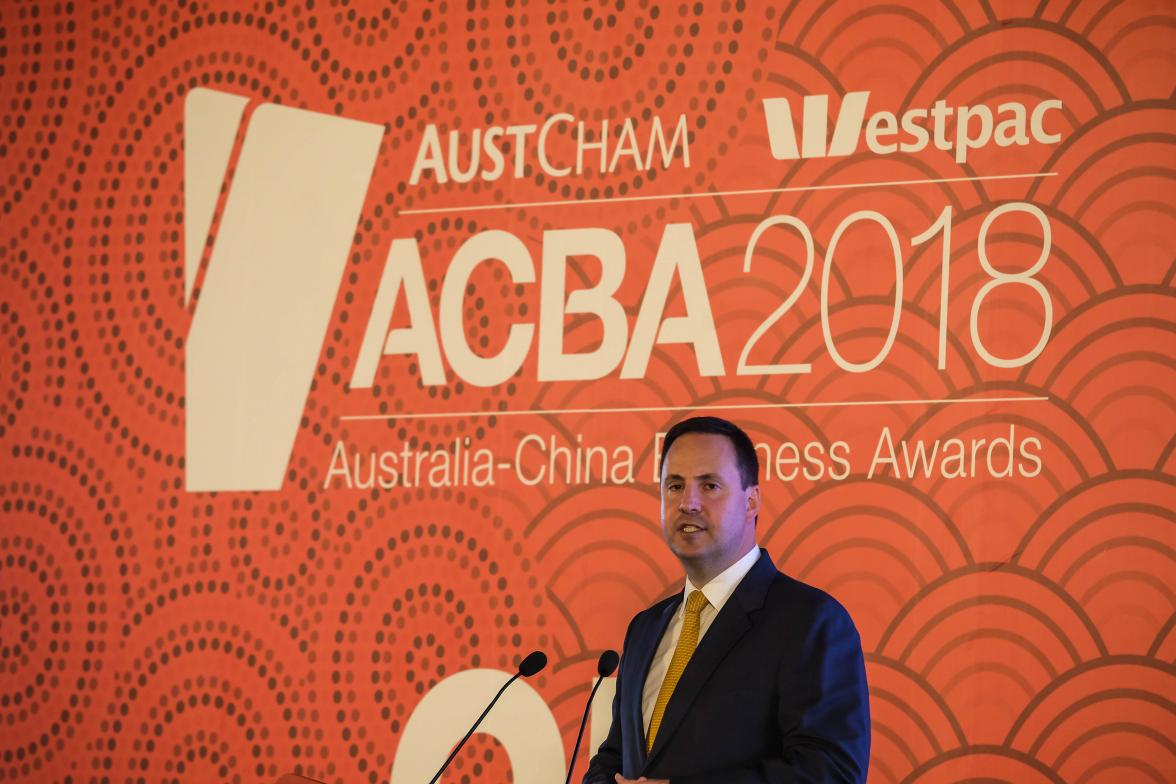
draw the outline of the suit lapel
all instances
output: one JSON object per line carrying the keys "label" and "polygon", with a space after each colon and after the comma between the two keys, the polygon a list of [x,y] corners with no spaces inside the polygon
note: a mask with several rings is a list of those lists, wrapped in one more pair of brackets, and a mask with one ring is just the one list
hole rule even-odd
{"label": "suit lapel", "polygon": [[682,593],[680,590],[674,599],[668,603],[647,627],[643,630],[635,648],[639,653],[637,677],[628,679],[625,684],[626,696],[621,702],[630,706],[629,710],[631,725],[636,728],[639,750],[639,759],[646,760],[646,743],[644,719],[642,706],[644,687],[655,654],[662,637],[682,601]]}
{"label": "suit lapel", "polygon": [[777,572],[767,552],[761,549],[759,559],[737,587],[714,620],[689,661],[668,704],[646,765],[656,758],[669,741],[684,718],[688,715],[691,705],[731,649],[753,625],[749,615],[763,606],[768,587]]}

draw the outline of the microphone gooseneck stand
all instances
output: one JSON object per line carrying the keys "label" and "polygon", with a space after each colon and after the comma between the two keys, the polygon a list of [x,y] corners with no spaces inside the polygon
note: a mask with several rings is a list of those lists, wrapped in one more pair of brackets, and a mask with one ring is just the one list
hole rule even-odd
{"label": "microphone gooseneck stand", "polygon": [[619,662],[619,655],[614,650],[605,650],[599,658],[597,667],[598,677],[591,691],[586,704],[574,747],[572,753],[565,784],[570,784],[578,753],[593,700],[603,680],[615,671]]}
{"label": "microphone gooseneck stand", "polygon": [[498,700],[509,686],[520,677],[530,677],[543,669],[547,663],[547,656],[540,651],[534,651],[520,662],[517,672],[505,683],[471,727],[452,751],[436,774],[430,779],[429,784],[435,784]]}

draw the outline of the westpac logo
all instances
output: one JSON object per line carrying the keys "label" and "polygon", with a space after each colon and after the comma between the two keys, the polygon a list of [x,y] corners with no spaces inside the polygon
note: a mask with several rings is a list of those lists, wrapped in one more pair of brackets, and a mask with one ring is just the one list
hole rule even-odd
{"label": "westpac logo", "polygon": [[879,156],[900,152],[917,153],[933,143],[937,149],[953,153],[957,164],[966,162],[968,152],[994,143],[999,147],[1024,146],[1033,141],[1043,144],[1057,144],[1061,138],[1060,133],[1050,133],[1045,128],[1048,112],[1062,110],[1062,101],[1048,98],[1031,108],[1016,101],[1001,103],[994,110],[986,105],[950,107],[942,98],[929,107],[907,109],[900,114],[881,110],[867,117],[868,91],[847,92],[842,99],[831,136],[828,129],[829,95],[805,95],[802,104],[799,144],[795,119],[790,102],[785,98],[765,98],[763,104],[771,153],[778,160],[790,160],[848,156],[858,149],[863,128],[868,149]]}
{"label": "westpac logo", "polygon": [[[186,486],[189,491],[275,490],[281,487],[376,159],[383,126],[272,104],[251,107],[245,97],[197,88],[185,100],[184,166],[185,230],[185,302],[193,312],[186,350]],[[236,161],[210,252],[206,247],[227,173]]]}

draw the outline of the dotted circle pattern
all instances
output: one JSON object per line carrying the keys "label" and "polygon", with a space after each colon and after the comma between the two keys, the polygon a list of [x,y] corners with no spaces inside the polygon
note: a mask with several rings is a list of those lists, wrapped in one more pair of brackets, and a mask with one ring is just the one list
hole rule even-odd
{"label": "dotted circle pattern", "polygon": [[[1050,3],[1010,11],[986,3],[794,4],[633,0],[573,5],[527,0],[362,4],[349,0],[141,3],[0,3],[0,778],[17,781],[272,781],[288,771],[327,780],[385,782],[412,710],[440,680],[470,667],[509,670],[532,648],[547,650],[553,665],[529,682],[546,699],[569,748],[601,649],[619,646],[628,616],[674,587],[680,570],[659,540],[650,441],[668,415],[507,417],[506,410],[874,398],[883,387],[903,399],[1041,392],[1055,401],[1033,420],[1002,410],[976,416],[945,408],[748,415],[757,438],[862,442],[884,424],[908,436],[1000,437],[1013,425],[1048,444],[1048,467],[1036,481],[800,480],[770,486],[760,537],[784,569],[831,590],[854,612],[867,653],[875,731],[872,773],[879,781],[973,778],[1034,781],[1176,771],[1170,748],[1122,716],[1173,723],[1175,642],[1170,593],[1174,458],[1171,361],[1174,223],[1169,133],[1172,123],[1171,14],[1139,2]],[[786,237],[766,239],[760,278],[740,273],[747,237],[765,214],[803,215],[822,245],[845,214],[880,204],[906,236],[915,236],[946,203],[955,208],[951,335],[967,335],[967,305],[987,278],[973,262],[979,224],[997,202],[1040,203],[1056,232],[1046,281],[1057,311],[1048,353],[1024,371],[991,371],[954,344],[947,373],[928,360],[939,304],[937,246],[910,256],[902,338],[877,375],[848,376],[823,365],[815,297],[798,302],[787,337],[765,361],[815,361],[809,377],[697,379],[690,352],[658,348],[642,383],[538,384],[533,357],[501,386],[421,385],[413,358],[382,361],[371,389],[350,389],[351,375],[391,240],[415,236],[434,313],[450,258],[475,233],[501,228],[523,239],[538,265],[544,231],[598,225],[624,237],[629,271],[649,269],[666,223],[693,225],[720,332],[740,336],[784,299],[801,271]],[[385,131],[282,490],[268,493],[190,493],[185,491],[185,348],[194,306],[185,301],[185,100],[196,87],[384,126]],[[978,151],[961,167],[947,154],[779,163],[769,156],[760,100],[871,90],[870,108],[1063,99],[1064,145]],[[428,125],[468,137],[475,128],[532,124],[567,112],[591,134],[689,118],[691,164],[554,177],[528,161],[522,175],[458,184],[407,176]],[[450,451],[457,442],[508,456],[526,433],[546,443],[633,443],[636,481],[439,486],[323,488],[331,449],[345,442],[358,479],[377,475],[372,450]],[[834,324],[848,356],[870,356],[884,336],[891,279],[878,272],[876,240],[847,238],[837,262]],[[512,323],[538,319],[537,286],[514,283],[503,264],[485,263],[471,278],[462,302],[462,333],[479,354],[498,351]],[[730,189],[961,176],[1010,168],[1060,172],[1047,182],[722,197]],[[495,739],[478,735],[456,760],[446,781],[510,781],[509,756]],[[409,216],[401,211],[442,206],[667,195],[681,199]],[[1002,342],[1037,316],[1032,298],[995,303],[983,326]],[[1014,261],[1033,254],[1032,228],[993,232],[993,253]],[[568,350],[590,350],[602,339],[598,323],[572,317],[565,324]],[[628,274],[617,295],[633,317],[644,293],[642,274]],[[569,285],[590,285],[599,265],[581,257],[568,264]],[[406,415],[439,409],[487,414],[423,421]],[[340,420],[347,412],[387,415],[381,424]],[[675,288],[666,313],[683,308]]]}

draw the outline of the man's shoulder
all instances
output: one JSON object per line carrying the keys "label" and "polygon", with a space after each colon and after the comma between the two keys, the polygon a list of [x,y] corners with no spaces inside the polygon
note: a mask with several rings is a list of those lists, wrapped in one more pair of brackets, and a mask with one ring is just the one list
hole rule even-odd
{"label": "man's shoulder", "polygon": [[825,591],[777,570],[769,585],[765,606],[783,612],[808,614],[810,617],[852,622],[848,611],[837,599]]}

